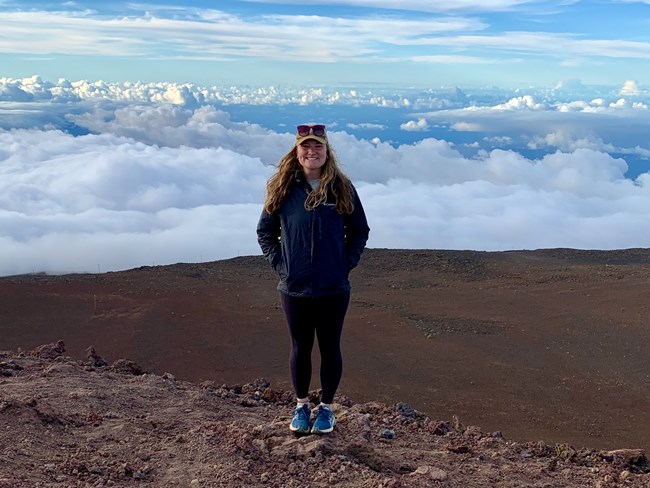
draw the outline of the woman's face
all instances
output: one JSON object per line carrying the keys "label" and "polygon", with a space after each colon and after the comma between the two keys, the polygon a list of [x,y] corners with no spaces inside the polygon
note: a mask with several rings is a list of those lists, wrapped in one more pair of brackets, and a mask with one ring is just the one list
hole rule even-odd
{"label": "woman's face", "polygon": [[327,146],[313,139],[307,139],[297,146],[297,157],[300,164],[306,177],[312,179],[319,178],[321,174],[321,170],[327,159]]}

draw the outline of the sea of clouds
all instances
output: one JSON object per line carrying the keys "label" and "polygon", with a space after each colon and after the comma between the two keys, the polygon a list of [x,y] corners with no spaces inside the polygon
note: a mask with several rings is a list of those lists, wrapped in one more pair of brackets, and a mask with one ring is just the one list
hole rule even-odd
{"label": "sea of clouds", "polygon": [[[523,95],[482,107],[436,97],[412,99],[346,92],[330,93],[308,90],[196,88],[188,85],[59,81],[52,84],[36,78],[0,80],[0,275],[37,272],[101,272],[180,262],[201,262],[260,253],[254,233],[264,197],[265,184],[278,160],[294,143],[293,129],[279,130],[251,120],[235,122],[227,111],[227,103],[256,104],[319,103],[405,107],[412,113],[401,130],[417,130],[446,123],[460,131],[479,130],[482,135],[497,126],[508,128],[512,136],[494,133],[493,140],[525,136],[530,149],[547,148],[542,156],[532,159],[517,151],[488,144],[489,137],[475,140],[476,152],[470,158],[455,142],[424,136],[416,142],[400,144],[358,137],[341,125],[328,133],[344,169],[357,186],[372,230],[368,247],[497,250],[563,247],[601,249],[650,246],[650,174],[643,172],[630,179],[624,153],[647,158],[650,154],[648,105],[638,97],[638,87],[631,98],[577,100],[552,103]],[[368,120],[367,127],[379,129],[382,125]]]}

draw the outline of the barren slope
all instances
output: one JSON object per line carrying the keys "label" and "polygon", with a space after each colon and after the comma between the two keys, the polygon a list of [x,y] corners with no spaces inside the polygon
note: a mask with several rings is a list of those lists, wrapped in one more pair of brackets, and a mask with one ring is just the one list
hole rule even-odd
{"label": "barren slope", "polygon": [[[408,403],[432,418],[450,419],[453,415],[490,431],[502,431],[507,438],[520,441],[537,440],[603,449],[650,448],[650,371],[648,362],[650,338],[647,297],[650,293],[650,253],[647,249],[612,251],[557,250],[493,253],[476,252],[367,250],[353,276],[353,299],[344,332],[345,370],[340,392],[360,402]],[[158,375],[171,370],[179,379],[195,382],[244,383],[263,376],[279,389],[288,389],[288,339],[275,288],[276,278],[260,256],[209,263],[151,267],[101,275],[29,276],[0,279],[0,350],[30,349],[62,338],[71,357],[82,359],[88,346],[93,344],[109,362],[126,356]]]}

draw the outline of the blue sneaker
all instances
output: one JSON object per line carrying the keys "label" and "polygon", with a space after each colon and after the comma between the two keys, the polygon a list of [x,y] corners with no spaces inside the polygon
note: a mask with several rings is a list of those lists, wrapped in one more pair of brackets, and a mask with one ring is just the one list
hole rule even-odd
{"label": "blue sneaker", "polygon": [[299,434],[308,434],[310,431],[310,419],[311,411],[306,403],[294,409],[294,414],[289,427],[292,432]]}
{"label": "blue sneaker", "polygon": [[311,429],[311,433],[316,434],[323,434],[332,432],[336,423],[334,414],[330,408],[324,405],[320,405],[313,425]]}

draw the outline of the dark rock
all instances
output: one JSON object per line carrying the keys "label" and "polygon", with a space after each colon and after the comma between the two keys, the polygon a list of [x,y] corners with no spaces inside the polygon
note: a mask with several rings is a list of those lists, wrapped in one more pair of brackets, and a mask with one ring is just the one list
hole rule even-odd
{"label": "dark rock", "polygon": [[60,340],[55,343],[48,344],[40,346],[29,352],[28,355],[37,357],[45,359],[54,359],[63,355],[65,351],[65,345],[63,341]]}
{"label": "dark rock", "polygon": [[470,450],[468,446],[463,444],[459,445],[453,445],[447,446],[447,449],[451,452],[458,453],[456,454],[461,454],[468,453]]}
{"label": "dark rock", "polygon": [[646,472],[650,472],[650,465],[645,455],[644,450],[640,449],[617,449],[619,450],[603,451],[599,453],[600,457],[610,462],[617,463],[624,467],[629,467],[636,468],[635,470]]}
{"label": "dark rock", "polygon": [[108,363],[96,353],[96,351],[92,345],[86,351],[88,360],[89,360],[91,366],[100,368],[108,366]]}
{"label": "dark rock", "polygon": [[0,362],[0,375],[8,377],[13,376],[19,371],[23,369],[23,368],[12,360],[8,362]]}
{"label": "dark rock", "polygon": [[385,429],[380,433],[381,438],[388,439],[393,439],[395,436],[395,432],[391,429]]}
{"label": "dark rock", "polygon": [[400,414],[401,415],[408,418],[414,418],[418,415],[417,414],[416,410],[412,408],[412,407],[405,403],[400,402],[396,404],[396,409]]}
{"label": "dark rock", "polygon": [[434,421],[429,423],[427,427],[430,432],[434,435],[441,436],[445,435],[453,430],[451,425],[449,422],[439,421]]}
{"label": "dark rock", "polygon": [[118,359],[108,368],[112,371],[123,374],[128,374],[132,375],[137,376],[144,374],[144,371],[140,365],[133,361],[125,359]]}

